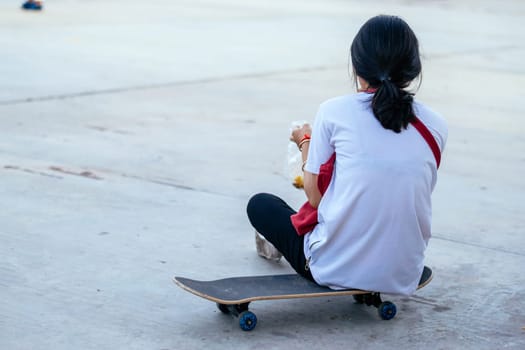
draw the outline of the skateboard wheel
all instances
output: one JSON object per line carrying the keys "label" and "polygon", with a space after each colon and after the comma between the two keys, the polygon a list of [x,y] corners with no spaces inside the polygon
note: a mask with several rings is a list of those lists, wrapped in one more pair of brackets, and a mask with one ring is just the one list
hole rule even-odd
{"label": "skateboard wheel", "polygon": [[378,307],[378,312],[380,317],[384,320],[388,320],[392,319],[396,315],[397,309],[394,303],[387,301],[381,303]]}
{"label": "skateboard wheel", "polygon": [[230,314],[230,311],[227,305],[218,303],[216,304],[218,309],[224,314]]}
{"label": "skateboard wheel", "polygon": [[239,316],[239,322],[240,328],[244,331],[250,331],[254,329],[257,323],[257,318],[255,314],[253,312],[249,311],[243,311]]}

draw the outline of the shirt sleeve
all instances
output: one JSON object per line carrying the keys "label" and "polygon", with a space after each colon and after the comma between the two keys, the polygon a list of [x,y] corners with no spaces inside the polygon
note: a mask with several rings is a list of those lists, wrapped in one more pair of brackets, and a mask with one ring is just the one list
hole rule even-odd
{"label": "shirt sleeve", "polygon": [[444,151],[448,136],[448,127],[446,121],[441,116],[438,124],[437,122],[437,127],[431,127],[430,130],[439,146],[441,152],[443,153]]}
{"label": "shirt sleeve", "polygon": [[326,162],[331,156],[335,150],[332,143],[332,131],[329,122],[325,116],[323,105],[321,105],[315,118],[309,147],[307,161],[304,168],[307,171],[314,174],[319,174],[320,166]]}

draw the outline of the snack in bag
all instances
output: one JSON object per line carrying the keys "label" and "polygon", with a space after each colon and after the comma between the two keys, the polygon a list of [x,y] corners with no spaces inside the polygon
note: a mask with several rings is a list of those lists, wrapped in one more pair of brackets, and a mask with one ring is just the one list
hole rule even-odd
{"label": "snack in bag", "polygon": [[[294,187],[300,189],[304,188],[304,183],[302,167],[303,162],[301,153],[294,141],[290,141],[288,144],[287,159],[287,172],[288,176],[291,180]],[[291,123],[290,132],[291,133],[293,129],[299,128],[308,123],[307,121],[295,121]]]}

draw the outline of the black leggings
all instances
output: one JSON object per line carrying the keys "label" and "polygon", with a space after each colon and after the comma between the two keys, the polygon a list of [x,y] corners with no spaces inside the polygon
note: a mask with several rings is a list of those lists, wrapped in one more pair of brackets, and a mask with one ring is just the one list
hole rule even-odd
{"label": "black leggings", "polygon": [[247,207],[247,213],[252,226],[279,250],[297,273],[310,280],[315,282],[309,270],[306,265],[307,261],[304,254],[304,236],[299,236],[292,224],[290,217],[296,213],[288,204],[278,197],[271,194],[264,193],[260,193],[253,196],[249,201]]}

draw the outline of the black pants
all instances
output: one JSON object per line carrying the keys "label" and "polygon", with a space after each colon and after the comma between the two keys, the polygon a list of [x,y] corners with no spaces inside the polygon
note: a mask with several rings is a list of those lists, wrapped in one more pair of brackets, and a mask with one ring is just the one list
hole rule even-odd
{"label": "black pants", "polygon": [[307,266],[307,261],[305,257],[303,248],[304,242],[304,236],[299,236],[292,224],[290,217],[296,213],[291,207],[278,197],[267,193],[260,193],[253,196],[249,201],[247,207],[247,211],[248,217],[253,227],[278,249],[296,272],[306,278],[315,282]]}

